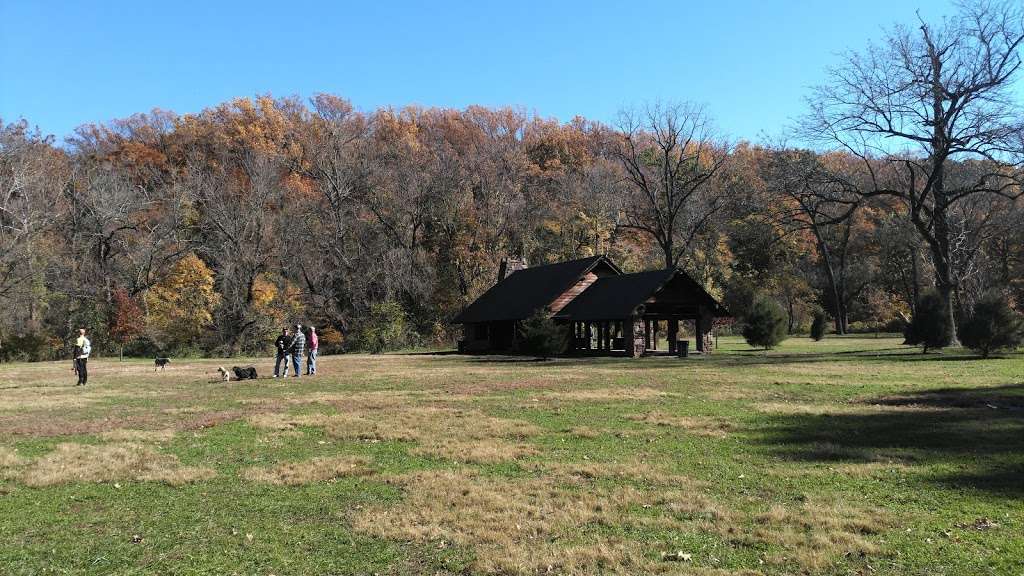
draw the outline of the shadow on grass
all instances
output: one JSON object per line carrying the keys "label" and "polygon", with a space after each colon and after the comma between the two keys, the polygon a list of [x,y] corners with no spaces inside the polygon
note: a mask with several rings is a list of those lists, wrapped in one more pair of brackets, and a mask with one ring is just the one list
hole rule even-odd
{"label": "shadow on grass", "polygon": [[[698,364],[707,367],[750,367],[841,362],[852,362],[900,364],[906,362],[951,362],[984,361],[981,357],[965,349],[950,350],[925,354],[916,348],[905,346],[817,352],[784,352],[749,349],[734,349],[722,350],[709,355],[697,354],[682,358],[671,355],[653,355],[638,359],[629,358],[620,352],[611,355],[561,356],[549,361],[530,356],[521,356],[497,353],[491,354],[461,354],[449,351],[408,353],[408,355],[452,356],[473,364],[518,364],[524,366],[542,366],[548,369],[570,369],[590,367],[655,370],[670,370]],[[1024,360],[1024,353],[1017,352],[992,357],[987,360]]]}
{"label": "shadow on grass", "polygon": [[922,392],[877,398],[863,403],[863,412],[827,414],[784,414],[771,416],[761,438],[770,451],[783,458],[809,462],[850,462],[854,463],[900,461],[914,466],[929,480],[954,488],[974,488],[1014,497],[1024,496],[1024,382],[994,387],[936,389]]}
{"label": "shadow on grass", "polygon": [[530,356],[472,356],[469,361],[474,363],[497,364],[520,364],[549,363],[555,360],[551,358],[542,358]]}

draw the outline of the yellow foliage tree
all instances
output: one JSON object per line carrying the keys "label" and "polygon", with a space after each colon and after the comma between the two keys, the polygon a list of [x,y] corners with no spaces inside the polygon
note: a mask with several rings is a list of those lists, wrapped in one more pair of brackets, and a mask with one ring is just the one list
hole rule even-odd
{"label": "yellow foliage tree", "polygon": [[251,308],[255,321],[251,332],[256,341],[268,343],[278,334],[282,326],[298,322],[304,323],[308,320],[302,316],[303,307],[298,288],[293,284],[277,276],[268,274],[261,274],[255,280],[253,286]]}
{"label": "yellow foliage tree", "polygon": [[195,346],[213,321],[213,311],[221,299],[215,289],[213,272],[197,255],[190,253],[175,263],[167,277],[148,291],[145,298],[148,314],[147,323],[156,341],[165,346]]}

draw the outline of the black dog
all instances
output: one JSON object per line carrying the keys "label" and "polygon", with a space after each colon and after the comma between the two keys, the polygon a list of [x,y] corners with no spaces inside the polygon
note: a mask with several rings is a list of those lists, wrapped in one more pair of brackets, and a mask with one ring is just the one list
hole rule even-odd
{"label": "black dog", "polygon": [[247,367],[241,368],[236,366],[232,368],[237,380],[257,379],[257,370],[253,367]]}
{"label": "black dog", "polygon": [[154,360],[155,366],[155,371],[158,369],[164,369],[166,365],[172,361],[168,358],[164,357],[159,357]]}

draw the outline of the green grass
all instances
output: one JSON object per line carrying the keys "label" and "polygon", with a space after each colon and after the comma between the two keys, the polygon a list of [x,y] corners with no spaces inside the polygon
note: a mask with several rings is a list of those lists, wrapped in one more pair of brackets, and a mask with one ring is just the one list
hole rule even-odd
{"label": "green grass", "polygon": [[[924,355],[892,336],[790,338],[775,351],[753,351],[737,338],[724,338],[712,357],[627,359],[595,358],[537,362],[511,358],[416,354],[326,357],[316,378],[220,383],[215,378],[216,361],[184,359],[155,374],[150,361],[93,359],[88,388],[74,388],[68,363],[0,365],[0,574],[434,574],[483,572],[509,560],[504,572],[625,573],[649,572],[794,574],[1024,574],[1024,355],[981,360],[961,350]],[[213,478],[182,484],[140,480],[133,469],[116,470],[103,480],[77,480],[72,469],[55,481],[39,482],[39,467],[60,444],[123,445],[110,431],[169,431],[162,439],[134,441],[177,459],[177,466],[210,469]],[[247,480],[246,470],[335,457],[362,458],[372,472],[286,486]],[[526,455],[466,457],[467,446],[510,446],[526,447]],[[467,487],[445,501],[446,473]],[[260,423],[260,416],[293,422],[276,430]],[[419,419],[404,419],[401,431],[388,426],[412,409]],[[689,553],[686,562],[664,561],[662,553]],[[262,373],[270,374],[271,360],[249,359]],[[528,425],[512,435],[503,425],[513,420]]]}

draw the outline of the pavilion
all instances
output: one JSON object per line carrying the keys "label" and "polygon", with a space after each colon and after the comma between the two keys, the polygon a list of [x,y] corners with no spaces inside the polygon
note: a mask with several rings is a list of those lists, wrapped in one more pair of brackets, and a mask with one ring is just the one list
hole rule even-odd
{"label": "pavilion", "polygon": [[500,268],[498,282],[469,306],[452,321],[465,327],[459,350],[466,352],[515,352],[520,334],[519,323],[542,309],[556,321],[568,325],[572,336],[567,353],[639,356],[658,353],[659,325],[664,325],[668,352],[676,352],[679,322],[692,322],[696,353],[711,353],[713,346],[712,330],[715,318],[729,317],[728,311],[695,280],[679,268],[626,274],[605,255],[529,268],[522,259],[504,260]]}

